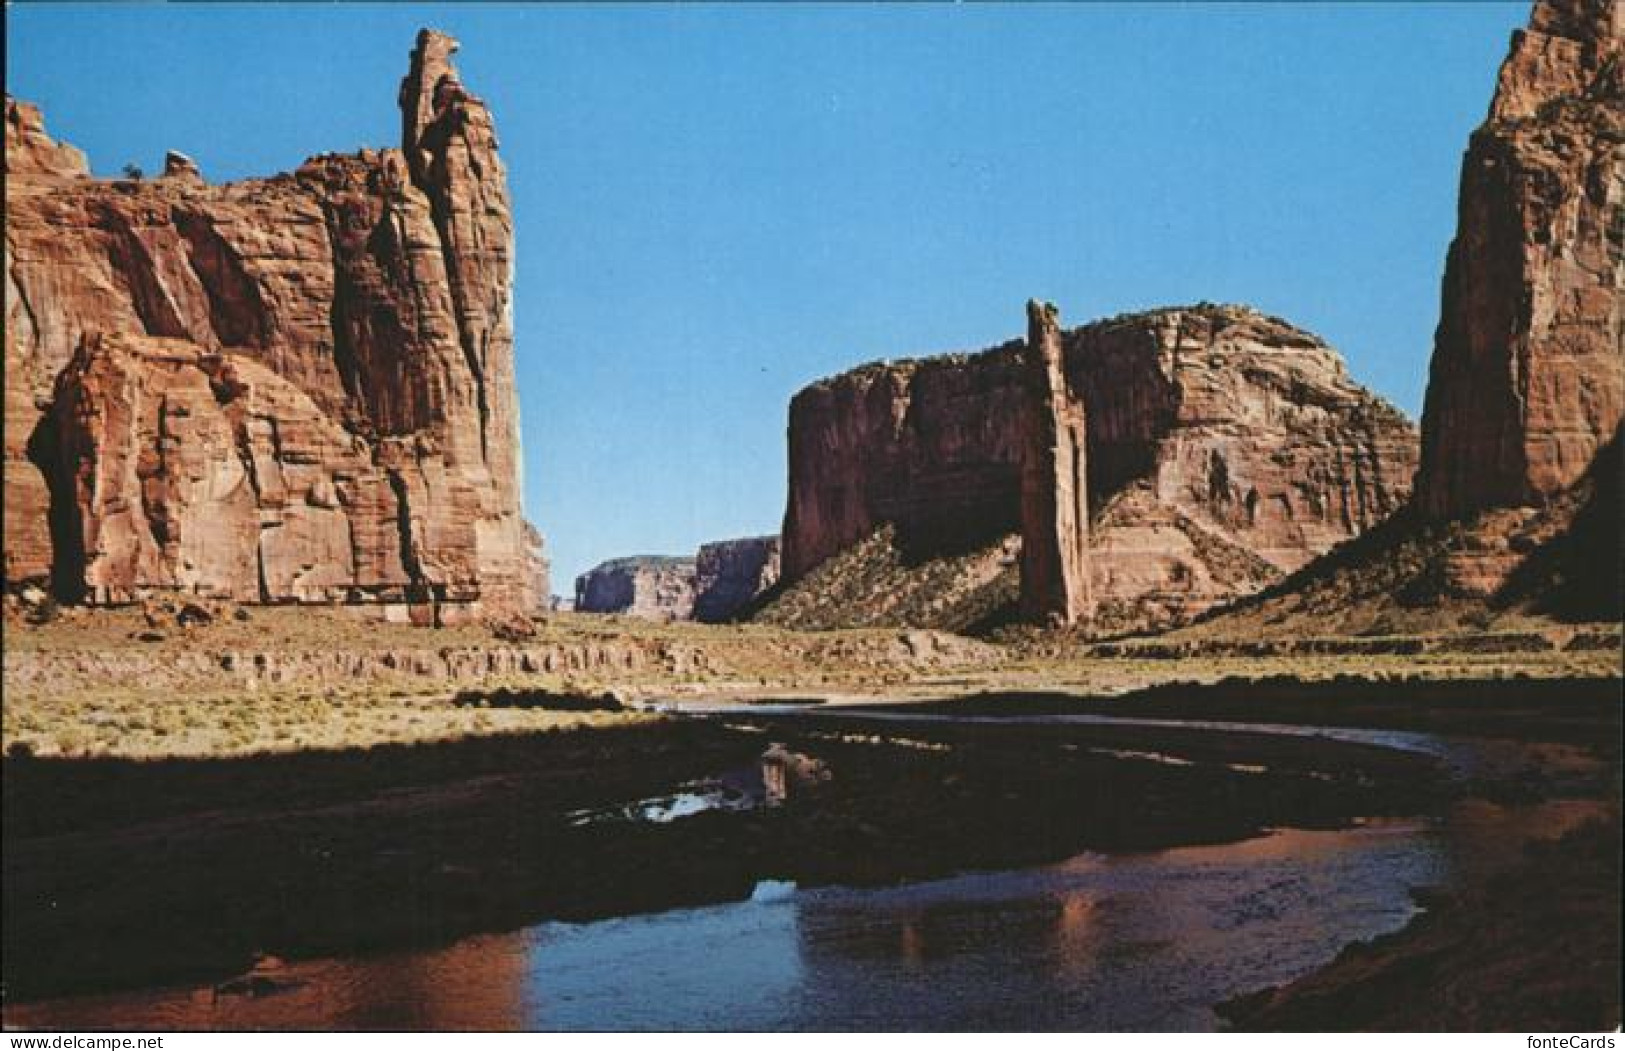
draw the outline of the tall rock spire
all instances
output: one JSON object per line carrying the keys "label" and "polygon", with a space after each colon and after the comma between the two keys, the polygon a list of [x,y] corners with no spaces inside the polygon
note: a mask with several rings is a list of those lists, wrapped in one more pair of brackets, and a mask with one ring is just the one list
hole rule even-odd
{"label": "tall rock spire", "polygon": [[1579,479],[1604,446],[1616,439],[1625,405],[1625,345],[1622,341],[1621,308],[1625,283],[1620,217],[1625,214],[1625,163],[1619,145],[1625,138],[1625,15],[1616,0],[1538,0],[1528,29],[1517,31],[1500,73],[1488,120],[1472,135],[1463,163],[1457,235],[1449,253],[1422,429],[1422,458],[1415,491],[1416,505],[1433,518],[1460,518],[1489,507],[1540,504]]}
{"label": "tall rock spire", "polygon": [[453,94],[466,94],[450,58],[460,47],[455,39],[436,30],[426,28],[419,31],[414,49],[411,53],[409,70],[402,81],[399,96],[402,124],[401,149],[407,158],[414,178],[421,181],[429,159],[426,151],[419,149],[429,128],[436,123],[439,113]]}
{"label": "tall rock spire", "polygon": [[485,103],[465,89],[451,60],[458,48],[457,40],[430,28],[420,32],[399,95],[402,120],[402,148],[412,180],[428,199],[441,244],[461,348],[471,381],[477,427],[468,432],[478,443],[454,451],[466,468],[479,465],[501,484],[483,491],[480,562],[507,580],[524,575],[519,479],[519,418],[515,380],[511,293],[514,262],[514,240],[505,169],[499,155],[493,120]]}
{"label": "tall rock spire", "polygon": [[1033,300],[1027,303],[1028,333],[1024,354],[1027,388],[1024,453],[1021,476],[1021,523],[1020,604],[1025,620],[1055,626],[1073,625],[1092,613],[1088,551],[1088,529],[1085,406],[1072,390],[1065,372],[1057,309],[1053,305]]}

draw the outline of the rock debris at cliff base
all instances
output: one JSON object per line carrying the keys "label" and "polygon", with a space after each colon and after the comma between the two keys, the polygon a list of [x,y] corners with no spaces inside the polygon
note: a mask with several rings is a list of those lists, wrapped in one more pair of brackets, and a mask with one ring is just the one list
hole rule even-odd
{"label": "rock debris at cliff base", "polygon": [[[1083,470],[1082,514],[1066,533],[1087,534],[1086,549],[1073,555],[1090,597],[1073,605],[1073,620],[1085,604],[1102,630],[1134,630],[1175,623],[1270,583],[1386,518],[1407,500],[1417,455],[1416,430],[1403,414],[1350,379],[1338,352],[1308,332],[1247,307],[1200,305],[1125,315],[1058,332],[1066,391],[1059,404],[1078,407],[1084,441],[1076,459]],[[791,403],[789,499],[783,536],[786,596],[814,588],[817,568],[885,527],[902,566],[960,562],[1023,532],[1024,472],[1033,435],[1029,373],[1019,341],[981,352],[866,366],[808,386]],[[829,604],[810,596],[773,603],[768,618],[798,624],[790,610]],[[868,606],[857,606],[842,623],[889,623]]]}

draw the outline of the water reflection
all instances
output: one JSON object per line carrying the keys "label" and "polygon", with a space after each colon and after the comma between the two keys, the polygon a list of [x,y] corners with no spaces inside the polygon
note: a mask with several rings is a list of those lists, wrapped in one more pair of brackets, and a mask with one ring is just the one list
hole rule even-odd
{"label": "water reflection", "polygon": [[1329,961],[1345,943],[1398,928],[1415,911],[1408,891],[1445,876],[1441,837],[1421,825],[1379,823],[1343,832],[1289,831],[1240,843],[1117,857],[1082,855],[1059,865],[870,890],[771,885],[751,901],[581,924],[550,923],[509,935],[471,938],[437,951],[293,965],[302,987],[272,996],[212,999],[209,989],[164,991],[9,1007],[5,1019],[13,1025],[180,1029],[235,1028],[704,1030],[1207,1029],[1217,1024],[1210,1005],[1237,993],[1290,979]]}
{"label": "water reflection", "polygon": [[966,1029],[1207,1029],[1217,1025],[1210,1005],[1231,995],[1294,977],[1329,961],[1346,942],[1396,929],[1414,912],[1407,890],[1443,877],[1438,837],[1418,825],[1377,824],[1346,832],[1285,832],[1244,843],[1111,858],[1087,855],[1047,868],[953,879],[862,894],[833,890],[803,894],[797,911],[801,956],[813,976],[783,1023],[791,1028]]}
{"label": "water reflection", "polygon": [[531,958],[523,941],[512,935],[472,937],[436,950],[290,964],[282,973],[287,989],[265,995],[217,994],[213,986],[169,988],[140,993],[85,997],[5,1007],[6,1026],[137,1030],[254,1030],[267,1029],[464,1031],[514,1028],[532,1013],[523,998]]}

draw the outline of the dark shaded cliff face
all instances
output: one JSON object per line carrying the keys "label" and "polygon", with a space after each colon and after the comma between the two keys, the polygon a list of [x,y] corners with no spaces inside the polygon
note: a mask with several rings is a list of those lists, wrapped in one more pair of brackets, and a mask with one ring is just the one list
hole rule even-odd
{"label": "dark shaded cliff face", "polygon": [[1625,139],[1625,14],[1614,0],[1539,0],[1528,29],[1515,33],[1486,122],[1472,135],[1462,166],[1457,237],[1450,249],[1422,428],[1422,461],[1415,492],[1418,507],[1431,518],[1461,518],[1485,509],[1545,503],[1580,478],[1601,449],[1617,436],[1625,403],[1625,347],[1621,331],[1621,292],[1625,285],[1625,162],[1620,151]]}
{"label": "dark shaded cliff face", "polygon": [[576,577],[574,611],[586,613],[621,614],[655,620],[688,620],[694,611],[696,588],[696,563],[694,559],[657,556],[634,556],[605,562]]}
{"label": "dark shaded cliff face", "polygon": [[783,534],[783,577],[791,582],[886,522],[897,525],[900,544],[926,558],[968,551],[1019,529],[1022,436],[1016,422],[1025,409],[1018,341],[974,356],[956,356],[868,366],[814,384],[800,391],[791,402],[789,428],[789,497]]}
{"label": "dark shaded cliff face", "polygon": [[[1085,406],[1092,596],[1102,617],[1121,627],[1175,620],[1260,587],[1388,516],[1408,498],[1417,455],[1416,430],[1399,412],[1349,379],[1337,353],[1311,334],[1246,308],[1203,305],[1113,318],[1061,333],[1067,382]],[[784,576],[790,582],[884,526],[893,526],[903,558],[922,562],[987,549],[1021,528],[1024,382],[1019,341],[976,354],[868,366],[813,384],[792,400],[789,429],[789,497],[784,530]]]}
{"label": "dark shaded cliff face", "polygon": [[517,406],[510,321],[512,238],[506,183],[487,108],[463,88],[449,60],[456,42],[424,30],[402,87],[402,149],[315,157],[294,173],[211,187],[182,155],[172,154],[163,177],[144,182],[93,180],[76,151],[50,141],[36,109],[7,99],[5,575],[8,582],[51,575],[66,596],[120,603],[151,589],[175,588],[243,600],[535,604],[538,544],[527,541],[519,507]]}
{"label": "dark shaded cliff face", "polygon": [[781,544],[777,535],[720,541],[702,544],[696,555],[694,619],[706,623],[721,623],[733,618],[778,581],[780,573]]}

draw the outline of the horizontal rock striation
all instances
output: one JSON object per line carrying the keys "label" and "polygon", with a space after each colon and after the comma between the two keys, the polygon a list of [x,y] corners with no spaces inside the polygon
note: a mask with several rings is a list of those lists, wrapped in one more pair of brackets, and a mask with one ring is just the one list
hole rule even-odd
{"label": "horizontal rock striation", "polygon": [[695,559],[658,556],[633,556],[606,561],[576,578],[574,611],[585,613],[620,614],[656,620],[686,620],[691,618],[695,606],[696,564]]}
{"label": "horizontal rock striation", "polygon": [[455,609],[536,604],[538,538],[527,538],[519,506],[517,408],[510,315],[512,240],[505,176],[487,107],[464,89],[449,61],[456,42],[424,30],[402,87],[402,148],[315,157],[293,173],[212,187],[185,155],[170,154],[162,177],[148,181],[91,179],[78,152],[50,141],[34,108],[7,100],[5,579],[52,578],[63,597],[121,603],[158,588],[262,602],[404,602],[430,618]]}
{"label": "horizontal rock striation", "polygon": [[[1414,428],[1398,411],[1351,380],[1337,352],[1309,333],[1245,307],[1201,305],[1122,316],[1060,333],[1067,386],[1084,405],[1092,597],[1100,621],[1127,627],[1177,620],[1264,585],[1385,518],[1407,499],[1418,456]],[[1020,340],[982,352],[867,366],[808,386],[791,401],[789,429],[789,496],[784,529],[784,577],[790,582],[889,523],[904,560],[918,562],[981,551],[1020,531],[1027,389]]]}
{"label": "horizontal rock striation", "polygon": [[1625,12],[1615,0],[1539,0],[1527,29],[1515,33],[1486,122],[1471,136],[1462,167],[1457,235],[1449,252],[1422,429],[1422,460],[1415,493],[1419,510],[1435,519],[1463,518],[1488,508],[1544,504],[1581,478],[1601,449],[1617,437],[1625,404],[1625,344],[1620,327],[1625,260]]}

